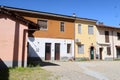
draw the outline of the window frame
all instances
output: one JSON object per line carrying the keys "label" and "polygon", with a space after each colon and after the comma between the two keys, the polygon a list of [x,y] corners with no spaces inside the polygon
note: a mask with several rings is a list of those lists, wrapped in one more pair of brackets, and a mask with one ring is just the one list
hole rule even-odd
{"label": "window frame", "polygon": [[78,34],[81,34],[82,32],[82,27],[80,23],[79,22],[77,28],[78,26]]}
{"label": "window frame", "polygon": [[[94,33],[94,26],[92,25],[88,25],[88,32],[89,35],[93,35]],[[89,30],[91,29],[89,27],[92,27],[92,34]]]}
{"label": "window frame", "polygon": [[[67,43],[67,54],[70,54],[72,52],[72,46],[71,43]],[[69,47],[69,50],[68,50],[68,47]],[[68,46],[69,45],[69,46]]]}
{"label": "window frame", "polygon": [[117,32],[117,40],[120,40],[120,32]]}
{"label": "window frame", "polygon": [[[109,35],[109,31],[106,31],[105,30],[105,42],[107,43],[111,42],[110,41]],[[106,32],[107,32],[108,32],[107,34]]]}
{"label": "window frame", "polygon": [[[76,45],[78,46],[78,54],[84,54],[84,48],[84,44],[80,44]],[[79,46],[83,49],[83,50],[79,50]],[[80,52],[81,51],[83,52]]]}
{"label": "window frame", "polygon": [[39,19],[38,18],[37,23],[39,26],[39,21],[46,21],[46,24],[47,28],[45,29],[44,29],[40,27],[40,30],[48,30],[48,21],[47,19]]}
{"label": "window frame", "polygon": [[111,47],[107,47],[107,55],[109,55],[110,57],[111,53]]}
{"label": "window frame", "polygon": [[[64,32],[65,32],[65,22],[64,21],[60,21],[60,32]],[[64,24],[63,29],[63,31],[62,30],[61,26],[62,28],[61,24],[62,25],[61,23],[64,23],[63,26]]]}

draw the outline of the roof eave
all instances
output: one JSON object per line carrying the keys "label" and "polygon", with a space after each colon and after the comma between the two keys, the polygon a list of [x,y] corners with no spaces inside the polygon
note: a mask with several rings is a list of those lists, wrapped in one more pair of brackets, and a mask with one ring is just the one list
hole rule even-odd
{"label": "roof eave", "polygon": [[42,15],[50,16],[63,18],[72,19],[76,19],[72,16],[69,16],[65,15],[55,14],[46,12],[42,12],[38,11],[30,10],[25,9],[17,8],[10,7],[2,6],[3,7],[6,9],[14,11],[23,12],[35,14]]}
{"label": "roof eave", "polygon": [[95,24],[98,20],[91,19],[85,18],[76,18],[76,20],[82,20],[86,21],[95,22]]}
{"label": "roof eave", "polygon": [[109,26],[101,24],[102,25],[95,25],[98,27],[107,28],[116,29],[120,29],[119,27]]}

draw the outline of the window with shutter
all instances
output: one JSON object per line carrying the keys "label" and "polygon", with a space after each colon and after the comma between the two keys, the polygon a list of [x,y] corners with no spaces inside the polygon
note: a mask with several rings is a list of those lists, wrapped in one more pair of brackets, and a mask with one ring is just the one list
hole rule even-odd
{"label": "window with shutter", "polygon": [[105,42],[108,43],[109,43],[109,31],[105,31]]}
{"label": "window with shutter", "polygon": [[40,28],[40,30],[47,30],[48,29],[47,26],[47,20],[38,20],[38,24]]}
{"label": "window with shutter", "polygon": [[93,26],[89,25],[88,28],[88,34],[94,34],[94,30]]}
{"label": "window with shutter", "polygon": [[78,54],[83,54],[84,52],[84,45],[78,45]]}

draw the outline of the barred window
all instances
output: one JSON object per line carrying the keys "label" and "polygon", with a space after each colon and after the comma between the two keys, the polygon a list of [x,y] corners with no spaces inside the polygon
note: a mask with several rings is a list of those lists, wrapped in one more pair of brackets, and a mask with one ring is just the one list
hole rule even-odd
{"label": "barred window", "polygon": [[65,26],[64,22],[60,22],[60,31],[62,32],[66,31],[64,30]]}

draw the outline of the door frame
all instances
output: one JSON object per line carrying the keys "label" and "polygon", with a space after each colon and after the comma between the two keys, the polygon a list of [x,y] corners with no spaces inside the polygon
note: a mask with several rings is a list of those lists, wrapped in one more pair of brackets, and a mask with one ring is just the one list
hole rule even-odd
{"label": "door frame", "polygon": [[[91,46],[90,49],[90,60],[94,60],[95,59],[95,55],[94,50],[95,49],[94,46]],[[91,51],[93,51],[93,56],[91,52]]]}
{"label": "door frame", "polygon": [[[55,55],[54,59],[56,60],[60,60],[60,50],[60,43],[55,43],[54,47],[55,45],[55,50],[55,52],[54,50]],[[56,49],[56,48],[59,48],[59,50]],[[57,53],[56,50],[59,51]],[[59,47],[56,47],[57,46],[59,46]]]}
{"label": "door frame", "polygon": [[118,47],[116,47],[116,55],[119,60],[120,57],[118,55],[118,50],[120,50],[120,48]]}
{"label": "door frame", "polygon": [[[45,60],[51,60],[51,47],[51,43],[45,43]],[[46,51],[50,51],[49,53]],[[49,48],[49,49],[48,50],[48,48]]]}
{"label": "door frame", "polygon": [[99,59],[102,60],[103,59],[102,56],[103,48],[101,46],[99,49]]}

